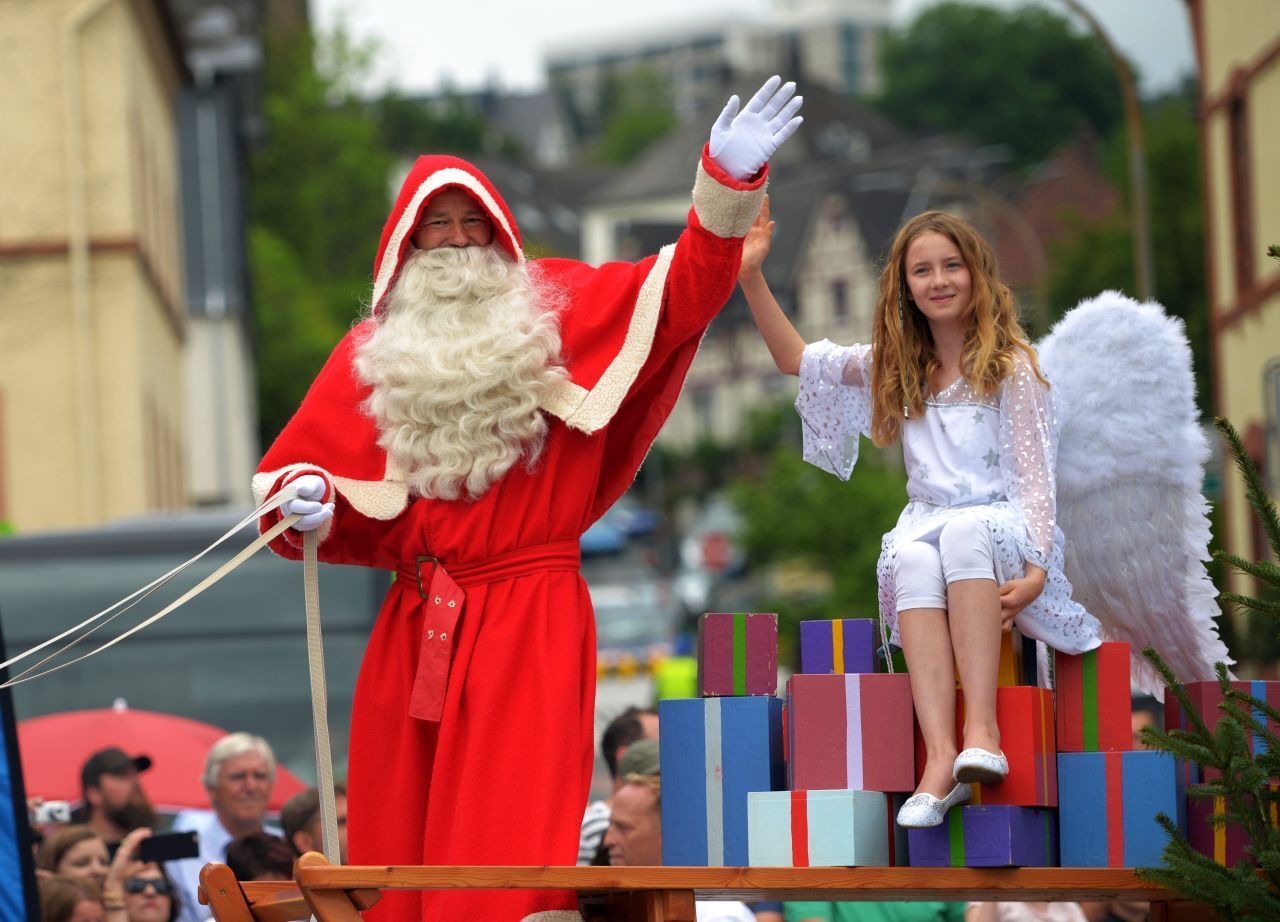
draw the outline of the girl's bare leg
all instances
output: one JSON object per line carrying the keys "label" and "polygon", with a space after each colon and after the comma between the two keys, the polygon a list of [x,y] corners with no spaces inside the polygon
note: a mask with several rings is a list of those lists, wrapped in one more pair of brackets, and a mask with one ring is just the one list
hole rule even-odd
{"label": "girl's bare leg", "polygon": [[963,748],[980,748],[992,753],[1001,753],[999,731],[996,719],[996,694],[1002,626],[1000,603],[996,583],[990,579],[955,580],[947,587],[950,639],[964,694],[965,712]]}
{"label": "girl's bare leg", "polygon": [[952,641],[947,625],[947,614],[943,609],[917,608],[899,612],[899,631],[907,663],[915,711],[925,743],[927,760],[922,779],[915,793],[928,793],[941,799],[955,787],[952,769],[957,753],[955,730],[955,683]]}

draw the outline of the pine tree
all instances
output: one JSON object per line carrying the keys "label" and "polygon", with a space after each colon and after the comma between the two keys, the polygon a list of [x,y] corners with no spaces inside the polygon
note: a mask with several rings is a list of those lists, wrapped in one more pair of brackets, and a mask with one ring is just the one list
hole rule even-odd
{"label": "pine tree", "polygon": [[[1218,663],[1217,670],[1224,696],[1217,728],[1211,732],[1170,669],[1149,646],[1144,652],[1160,672],[1170,693],[1178,700],[1191,726],[1189,730],[1144,729],[1144,740],[1152,747],[1221,773],[1215,781],[1193,786],[1188,793],[1195,797],[1222,797],[1224,811],[1213,816],[1214,825],[1229,824],[1243,828],[1248,840],[1244,857],[1233,867],[1224,867],[1194,849],[1168,816],[1161,814],[1158,820],[1171,838],[1163,853],[1164,867],[1139,869],[1139,875],[1209,906],[1228,922],[1280,919],[1280,830],[1271,819],[1280,804],[1280,792],[1272,788],[1269,780],[1280,777],[1280,741],[1268,728],[1268,721],[1280,722],[1280,713],[1263,701],[1231,689],[1225,664]],[[1265,488],[1259,469],[1245,450],[1237,431],[1226,419],[1218,418],[1214,423],[1226,438],[1236,465],[1245,481],[1247,498],[1261,522],[1273,555],[1280,559],[1280,517]],[[1274,616],[1280,615],[1280,568],[1268,560],[1253,562],[1218,550],[1215,558],[1256,579],[1264,588],[1258,597],[1224,592],[1221,598],[1246,610]],[[1255,736],[1266,747],[1256,756],[1251,751]],[[1280,258],[1274,246],[1270,252]]]}

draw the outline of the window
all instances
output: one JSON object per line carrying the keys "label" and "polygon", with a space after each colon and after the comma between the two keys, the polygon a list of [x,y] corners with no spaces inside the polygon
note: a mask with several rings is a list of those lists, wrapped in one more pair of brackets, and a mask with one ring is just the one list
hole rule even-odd
{"label": "window", "polygon": [[714,437],[713,400],[714,396],[712,388],[706,387],[693,392],[695,416],[696,415],[699,440]]}
{"label": "window", "polygon": [[847,320],[849,316],[848,289],[847,281],[843,279],[832,280],[831,287],[832,315],[835,320],[842,321]]}
{"label": "window", "polygon": [[1280,491],[1280,355],[1271,359],[1264,368],[1263,376],[1265,419],[1263,454],[1264,468],[1269,492],[1273,495]]}
{"label": "window", "polygon": [[1243,90],[1238,90],[1231,98],[1228,109],[1229,161],[1232,224],[1234,236],[1236,303],[1240,304],[1254,286],[1254,273],[1251,183],[1251,168],[1249,148],[1247,99]]}

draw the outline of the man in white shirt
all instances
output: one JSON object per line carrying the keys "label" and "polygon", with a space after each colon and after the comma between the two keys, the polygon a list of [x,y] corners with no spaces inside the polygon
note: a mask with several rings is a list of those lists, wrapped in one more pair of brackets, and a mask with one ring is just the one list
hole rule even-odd
{"label": "man in white shirt", "polygon": [[177,922],[200,922],[210,914],[198,901],[199,872],[210,861],[225,862],[226,847],[234,840],[259,831],[280,835],[280,829],[263,825],[270,795],[275,779],[275,756],[270,746],[263,738],[244,733],[231,733],[215,743],[207,755],[203,782],[210,796],[211,810],[186,810],[178,815],[172,827],[173,831],[197,831],[200,853],[198,857],[167,863],[166,868],[177,889],[181,910]]}
{"label": "man in white shirt", "polygon": [[[662,864],[661,789],[657,740],[644,739],[635,743],[628,749],[627,759],[646,763],[653,769],[651,773],[627,773],[622,776],[622,783],[613,798],[610,825],[604,840],[612,866],[658,866]],[[743,903],[735,901],[697,901],[696,906],[697,922],[755,922],[755,916]]]}

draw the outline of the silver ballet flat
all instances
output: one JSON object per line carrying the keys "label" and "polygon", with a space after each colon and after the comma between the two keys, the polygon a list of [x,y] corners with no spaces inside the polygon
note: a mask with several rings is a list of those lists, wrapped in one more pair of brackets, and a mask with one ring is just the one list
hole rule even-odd
{"label": "silver ballet flat", "polygon": [[953,764],[953,776],[958,782],[986,784],[994,784],[1003,781],[1009,771],[1008,761],[1004,754],[994,754],[979,748],[967,748],[960,753]]}
{"label": "silver ballet flat", "polygon": [[928,793],[918,793],[907,799],[897,814],[897,824],[904,828],[928,828],[940,825],[949,809],[967,802],[972,799],[972,786],[967,783],[958,783],[944,798],[940,799]]}

